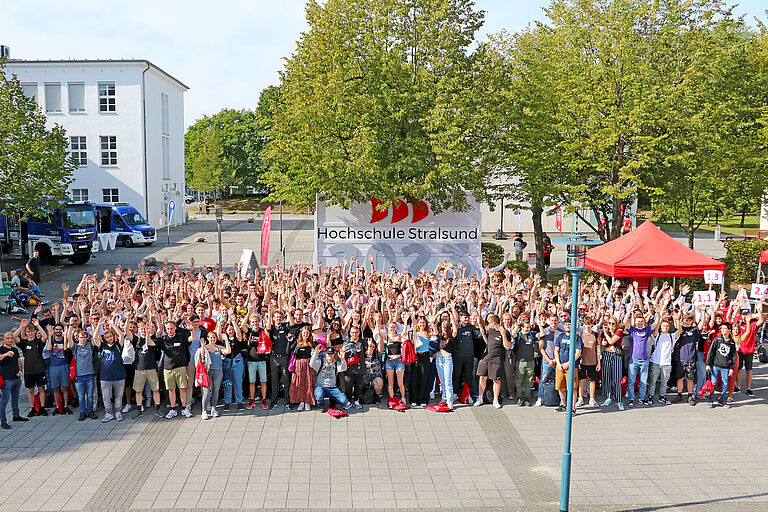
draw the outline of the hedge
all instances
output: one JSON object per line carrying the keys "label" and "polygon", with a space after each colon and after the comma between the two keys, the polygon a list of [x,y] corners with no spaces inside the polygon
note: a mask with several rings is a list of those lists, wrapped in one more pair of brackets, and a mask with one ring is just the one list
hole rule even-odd
{"label": "hedge", "polygon": [[724,260],[725,264],[725,273],[726,281],[737,283],[753,283],[756,277],[760,251],[768,250],[768,241],[762,240],[750,240],[748,241],[730,241],[727,246],[727,253]]}
{"label": "hedge", "polygon": [[498,244],[489,242],[481,242],[482,261],[488,260],[491,267],[496,266],[503,262],[504,256],[504,250],[502,246]]}

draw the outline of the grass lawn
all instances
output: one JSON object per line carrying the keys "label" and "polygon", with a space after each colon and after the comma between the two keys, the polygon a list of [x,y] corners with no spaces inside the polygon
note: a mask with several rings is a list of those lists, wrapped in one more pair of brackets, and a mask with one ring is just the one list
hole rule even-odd
{"label": "grass lawn", "polygon": [[[233,212],[263,212],[269,206],[273,206],[273,212],[279,211],[279,203],[274,203],[270,201],[265,201],[263,197],[253,196],[248,197],[241,197],[222,199],[215,203],[222,206],[224,211],[228,213]],[[283,204],[283,212],[294,212],[296,208],[292,205]],[[187,205],[187,210],[197,212],[197,202]]]}
{"label": "grass lawn", "polygon": [[[721,233],[728,234],[735,234],[740,235],[744,234],[744,230],[757,230],[760,226],[760,219],[758,214],[754,214],[745,216],[744,227],[740,227],[741,216],[737,215],[727,218],[720,218]],[[661,223],[651,216],[649,212],[644,212],[647,218],[651,220],[661,229],[667,232],[683,232],[683,229],[676,223]],[[710,220],[712,224],[710,225],[705,221],[696,231],[696,233],[714,233],[715,227],[713,216]]]}

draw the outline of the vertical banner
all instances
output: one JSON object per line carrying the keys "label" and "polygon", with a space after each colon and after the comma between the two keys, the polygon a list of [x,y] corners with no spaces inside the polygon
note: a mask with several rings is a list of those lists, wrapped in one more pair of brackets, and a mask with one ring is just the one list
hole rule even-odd
{"label": "vertical banner", "polygon": [[261,230],[261,266],[267,266],[268,264],[270,235],[271,229],[271,206],[269,206],[264,213]]}
{"label": "vertical banner", "polygon": [[518,227],[518,232],[522,232],[522,219],[521,210],[519,209],[514,209],[513,211]]}
{"label": "vertical banner", "polygon": [[168,211],[167,228],[167,232],[168,244],[170,244],[170,228],[173,216],[173,213],[175,209],[175,201],[171,200],[168,204]]}
{"label": "vertical banner", "polygon": [[562,232],[562,211],[560,207],[560,205],[557,205],[555,216],[555,223],[556,229],[560,232]]}

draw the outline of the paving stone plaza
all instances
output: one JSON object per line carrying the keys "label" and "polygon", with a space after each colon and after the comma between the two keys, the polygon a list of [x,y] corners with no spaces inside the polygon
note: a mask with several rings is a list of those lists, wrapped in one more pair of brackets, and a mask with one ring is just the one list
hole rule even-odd
{"label": "paving stone plaza", "polygon": [[[36,418],[0,433],[0,466],[4,475],[0,490],[0,510],[88,510],[92,511],[322,509],[558,510],[560,471],[565,417],[546,407],[519,407],[506,402],[503,408],[458,406],[453,413],[435,413],[420,408],[400,413],[370,405],[339,420],[317,411],[253,410],[225,414],[214,420],[202,421],[198,404],[193,418],[159,419],[150,414],[120,422],[76,421],[74,416]],[[737,393],[731,410],[684,404],[630,409],[579,408],[574,420],[571,511],[768,510],[768,445],[764,435],[768,421],[766,365],[755,364],[754,399]],[[75,285],[83,271],[94,273],[120,264],[131,266],[147,254],[183,263],[194,257],[199,265],[217,261],[216,236],[210,221],[197,221],[172,233],[171,244],[102,253],[86,267],[47,267],[42,287],[52,297],[62,281]],[[249,224],[242,219],[227,219],[224,235],[225,266],[231,266],[244,247],[257,247],[259,223]],[[286,216],[287,260],[311,261],[311,217]],[[209,237],[205,243],[190,244],[197,235]],[[5,316],[0,327],[7,330],[11,321]],[[21,397],[22,414],[29,404]]]}

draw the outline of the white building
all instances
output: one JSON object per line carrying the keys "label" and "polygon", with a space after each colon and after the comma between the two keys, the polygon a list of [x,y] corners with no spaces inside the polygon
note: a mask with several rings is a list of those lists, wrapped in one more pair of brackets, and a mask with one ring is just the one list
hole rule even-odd
{"label": "white building", "polygon": [[189,87],[147,60],[8,60],[5,72],[18,76],[26,96],[36,98],[38,104],[48,118],[48,127],[58,124],[66,129],[71,152],[80,165],[73,173],[74,180],[70,186],[70,196],[74,201],[88,200],[92,202],[127,202],[136,207],[154,227],[167,226],[168,201],[174,200],[177,206],[170,224],[176,226],[184,222],[184,93]]}

